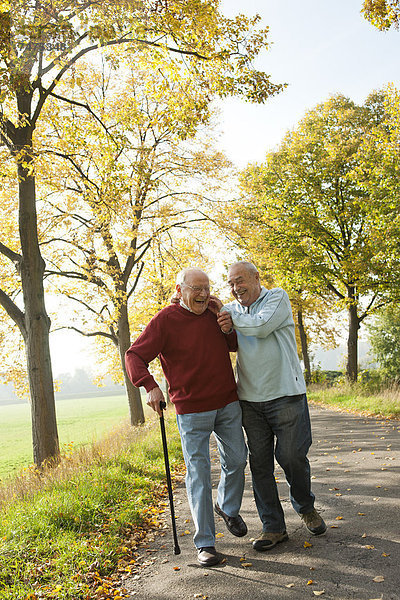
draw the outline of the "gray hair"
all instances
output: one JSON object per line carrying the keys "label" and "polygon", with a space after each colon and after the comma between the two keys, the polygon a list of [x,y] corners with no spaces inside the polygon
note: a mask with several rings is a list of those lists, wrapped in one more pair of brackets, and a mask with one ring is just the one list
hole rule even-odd
{"label": "gray hair", "polygon": [[249,273],[254,274],[252,275],[258,274],[258,270],[254,264],[250,262],[246,261],[239,261],[234,263],[228,268],[231,268],[236,266],[240,266],[246,269]]}
{"label": "gray hair", "polygon": [[191,272],[200,272],[207,276],[208,279],[208,275],[201,269],[196,267],[188,267],[183,269],[177,274],[176,279],[176,285],[180,285],[184,284],[186,280],[186,276]]}

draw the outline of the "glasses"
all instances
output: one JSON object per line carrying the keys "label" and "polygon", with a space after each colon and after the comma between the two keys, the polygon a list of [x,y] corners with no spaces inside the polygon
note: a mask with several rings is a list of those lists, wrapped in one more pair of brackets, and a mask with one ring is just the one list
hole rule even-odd
{"label": "glasses", "polygon": [[211,293],[210,292],[210,287],[208,286],[193,286],[186,283],[183,284],[183,285],[190,288],[191,289],[196,293],[200,293],[203,291],[207,294]]}

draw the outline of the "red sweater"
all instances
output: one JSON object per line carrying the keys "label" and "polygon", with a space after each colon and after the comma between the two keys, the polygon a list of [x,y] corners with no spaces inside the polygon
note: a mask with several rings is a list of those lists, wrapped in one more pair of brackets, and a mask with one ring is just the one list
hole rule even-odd
{"label": "red sweater", "polygon": [[238,400],[235,381],[228,352],[237,350],[237,340],[235,331],[228,335],[223,334],[218,325],[214,314],[207,309],[203,314],[197,315],[176,304],[171,304],[154,316],[144,330],[126,353],[125,360],[128,375],[135,386],[144,386],[147,392],[158,386],[148,369],[148,364],[159,355],[163,371],[168,382],[170,398],[179,414],[202,412],[221,408],[230,403]]}

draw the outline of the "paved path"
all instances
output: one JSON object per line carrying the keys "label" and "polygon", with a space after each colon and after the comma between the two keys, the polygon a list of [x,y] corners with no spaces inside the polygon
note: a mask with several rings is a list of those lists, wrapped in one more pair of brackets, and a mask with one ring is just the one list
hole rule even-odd
{"label": "paved path", "polygon": [[[154,533],[147,547],[141,549],[142,562],[146,565],[133,579],[124,582],[132,600],[187,600],[196,598],[211,600],[266,600],[299,600],[319,597],[335,600],[400,600],[400,422],[358,416],[311,406],[313,445],[309,455],[311,463],[316,506],[321,511],[328,527],[326,535],[315,537],[309,534],[290,505],[287,488],[281,469],[277,469],[278,485],[286,516],[289,540],[269,552],[261,553],[252,550],[251,539],[259,533],[260,527],[252,496],[250,474],[246,474],[246,486],[241,513],[248,525],[249,533],[243,538],[235,538],[227,531],[221,518],[216,516],[217,548],[227,558],[221,565],[206,569],[198,564],[192,540],[193,530],[183,482],[179,483],[175,491],[175,506],[181,555],[174,556],[170,529]],[[213,481],[218,481],[218,463],[216,451],[213,447]]]}

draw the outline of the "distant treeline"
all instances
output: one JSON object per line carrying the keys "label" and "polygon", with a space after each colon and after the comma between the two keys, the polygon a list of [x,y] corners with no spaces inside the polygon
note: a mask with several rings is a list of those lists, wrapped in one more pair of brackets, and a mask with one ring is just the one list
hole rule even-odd
{"label": "distant treeline", "polygon": [[[59,382],[59,390],[56,394],[56,399],[60,399],[75,398],[81,396],[95,396],[126,393],[124,386],[113,383],[110,378],[106,378],[103,385],[100,387],[94,384],[91,375],[83,369],[77,369],[73,374],[69,373],[64,373],[60,374],[55,377],[56,381]],[[28,400],[18,398],[15,394],[12,385],[0,385],[0,404],[7,404],[14,403],[25,402]]]}

